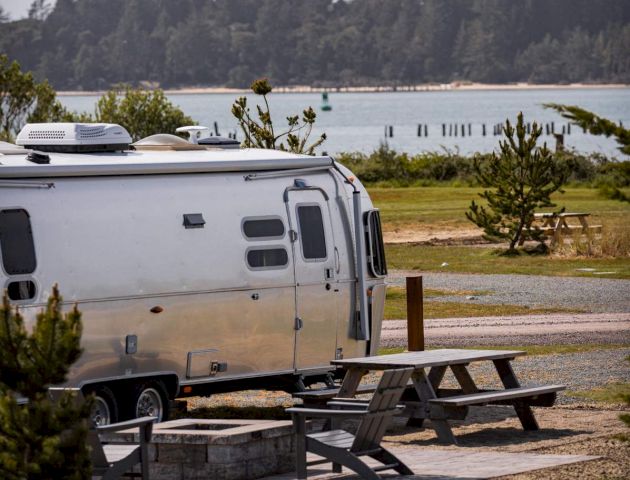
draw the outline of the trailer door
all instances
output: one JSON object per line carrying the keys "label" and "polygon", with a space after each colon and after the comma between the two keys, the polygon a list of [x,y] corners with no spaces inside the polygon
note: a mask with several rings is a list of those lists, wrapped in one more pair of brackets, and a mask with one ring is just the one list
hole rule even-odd
{"label": "trailer door", "polygon": [[291,232],[296,288],[295,351],[295,368],[300,370],[317,367],[328,366],[335,357],[339,291],[336,287],[335,268],[336,261],[334,239],[327,196],[324,191],[314,187],[287,190],[286,200]]}

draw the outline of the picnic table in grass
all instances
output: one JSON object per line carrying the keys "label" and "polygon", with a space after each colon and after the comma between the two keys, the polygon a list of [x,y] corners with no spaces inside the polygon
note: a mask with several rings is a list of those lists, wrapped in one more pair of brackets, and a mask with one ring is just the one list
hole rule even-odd
{"label": "picnic table in grass", "polygon": [[[589,225],[587,218],[591,215],[588,213],[577,213],[564,212],[560,213],[550,212],[534,213],[534,220],[536,223],[529,224],[527,228],[531,229],[536,226],[544,231],[544,233],[552,237],[552,245],[556,244],[560,239],[561,235],[571,234],[572,232],[579,231],[583,234],[600,232],[602,227],[601,225]],[[577,224],[567,222],[570,220],[577,220]],[[524,244],[524,238],[521,238],[520,245]]]}
{"label": "picnic table in grass", "polygon": [[[420,426],[425,419],[430,419],[440,442],[457,444],[448,420],[463,420],[468,413],[468,406],[493,404],[510,405],[514,407],[522,425],[525,430],[538,430],[539,426],[530,406],[551,406],[555,401],[557,392],[565,389],[565,385],[553,385],[529,387],[521,387],[516,375],[512,368],[511,362],[514,358],[527,354],[522,351],[443,349],[409,352],[389,355],[333,360],[331,363],[344,368],[346,372],[337,397],[344,398],[354,397],[359,388],[362,377],[370,371],[406,368],[413,368],[412,381],[413,387],[410,391],[410,395],[405,395],[402,401],[405,405],[404,415],[410,417],[410,424]],[[473,362],[492,362],[505,389],[498,390],[482,390],[477,387],[468,369],[468,365]],[[461,388],[455,389],[445,389],[439,388],[448,368],[452,371]]]}

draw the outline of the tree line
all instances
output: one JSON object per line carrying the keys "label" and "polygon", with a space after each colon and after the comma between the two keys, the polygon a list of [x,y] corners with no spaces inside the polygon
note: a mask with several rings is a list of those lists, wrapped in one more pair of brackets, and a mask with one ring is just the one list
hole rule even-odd
{"label": "tree line", "polygon": [[46,0],[34,0],[28,18],[10,22],[0,11],[0,50],[57,89],[106,89],[119,82],[174,87],[199,85],[247,87],[254,78],[267,77],[276,85],[310,85],[324,87],[363,85],[405,85],[429,82],[471,81],[490,82],[630,82],[630,11],[625,0],[401,0],[177,0],[58,0],[53,8]]}

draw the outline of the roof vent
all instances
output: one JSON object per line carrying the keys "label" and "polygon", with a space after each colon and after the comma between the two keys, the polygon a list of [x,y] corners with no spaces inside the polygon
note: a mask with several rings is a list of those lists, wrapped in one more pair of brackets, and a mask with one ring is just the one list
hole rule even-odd
{"label": "roof vent", "polygon": [[191,143],[180,137],[170,134],[156,134],[144,138],[132,144],[133,147],[137,150],[205,150],[205,147]]}
{"label": "roof vent", "polygon": [[28,148],[51,152],[79,153],[98,152],[108,152],[119,151],[128,149],[131,142],[131,138],[126,130],[121,125],[100,123],[35,123],[25,125],[18,135],[15,143]]}

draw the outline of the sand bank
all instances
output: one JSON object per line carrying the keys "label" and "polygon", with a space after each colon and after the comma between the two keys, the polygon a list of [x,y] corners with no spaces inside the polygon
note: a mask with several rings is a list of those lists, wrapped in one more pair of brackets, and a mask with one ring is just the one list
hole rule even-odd
{"label": "sand bank", "polygon": [[[551,89],[619,89],[630,88],[629,84],[586,84],[582,83],[564,84],[534,84],[524,83],[490,84],[467,82],[454,82],[446,84],[426,84],[395,86],[377,86],[331,87],[332,88],[315,87],[303,85],[274,87],[274,93],[320,93],[326,91],[333,92],[354,93],[371,92],[369,93],[390,92],[452,91],[491,90],[528,90]],[[240,94],[249,93],[250,89],[243,89],[223,87],[185,87],[176,89],[166,89],[165,93],[170,95],[181,94],[191,95],[200,94]],[[59,91],[58,96],[69,96],[102,95],[105,91]]]}

